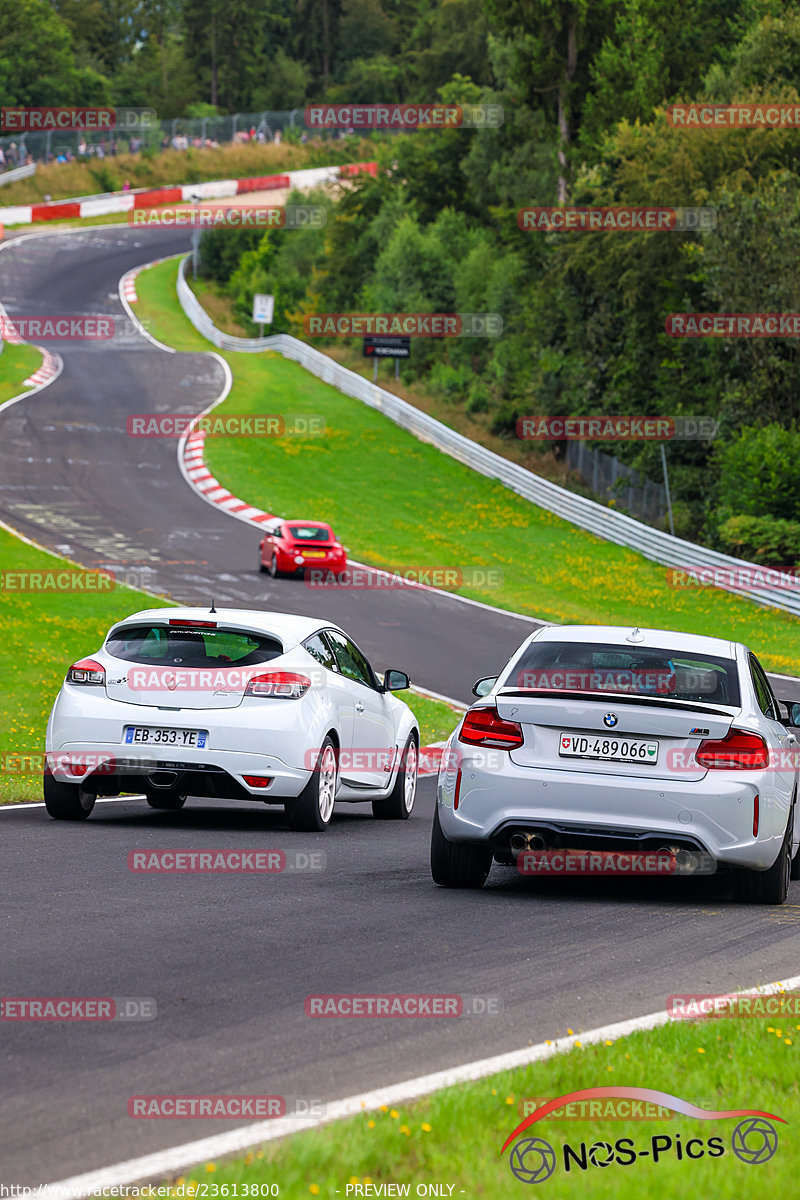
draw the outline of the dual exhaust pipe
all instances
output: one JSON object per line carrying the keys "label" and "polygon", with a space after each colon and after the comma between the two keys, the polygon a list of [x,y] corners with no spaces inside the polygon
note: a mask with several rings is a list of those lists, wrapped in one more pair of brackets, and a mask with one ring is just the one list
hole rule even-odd
{"label": "dual exhaust pipe", "polygon": [[515,833],[510,840],[510,845],[511,849],[515,854],[519,854],[527,852],[531,850],[541,850],[545,849],[546,845],[544,838],[539,834],[530,832],[524,833]]}
{"label": "dual exhaust pipe", "polygon": [[[538,833],[528,831],[528,832],[513,834],[510,840],[510,847],[515,856],[534,850],[546,850],[546,840]],[[678,869],[690,873],[697,868],[697,853],[681,847],[673,847],[662,846],[655,852],[659,855],[668,854],[673,858]]]}

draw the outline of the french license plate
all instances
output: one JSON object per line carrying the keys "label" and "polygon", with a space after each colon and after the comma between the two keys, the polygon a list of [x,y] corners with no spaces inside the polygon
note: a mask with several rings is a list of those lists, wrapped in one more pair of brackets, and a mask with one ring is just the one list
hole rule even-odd
{"label": "french license plate", "polygon": [[125,728],[124,740],[126,744],[165,745],[187,747],[205,748],[209,731],[187,730],[182,730],[171,728],[145,727],[129,726]]}
{"label": "french license plate", "polygon": [[322,558],[326,556],[326,552],[322,551],[310,550],[303,550],[302,552],[305,557],[314,558]]}
{"label": "french license plate", "polygon": [[559,736],[559,756],[585,758],[609,761],[649,763],[656,763],[658,758],[658,742],[625,738],[615,738],[569,734],[562,732]]}

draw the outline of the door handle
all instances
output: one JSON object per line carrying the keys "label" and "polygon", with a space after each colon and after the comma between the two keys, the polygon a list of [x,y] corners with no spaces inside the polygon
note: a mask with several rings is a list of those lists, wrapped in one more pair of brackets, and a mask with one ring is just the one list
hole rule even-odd
{"label": "door handle", "polygon": [[356,706],[356,711],[359,713],[363,713],[365,709],[364,710],[364,706],[361,702],[357,702],[355,708]]}

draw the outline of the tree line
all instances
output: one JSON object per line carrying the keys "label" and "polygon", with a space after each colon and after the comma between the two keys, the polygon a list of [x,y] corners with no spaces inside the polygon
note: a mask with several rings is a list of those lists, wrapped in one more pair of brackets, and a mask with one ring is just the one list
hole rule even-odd
{"label": "tree line", "polygon": [[[503,337],[418,341],[402,371],[481,419],[493,433],[512,439],[520,416],[610,414],[714,416],[719,428],[714,440],[670,444],[669,457],[678,533],[760,561],[800,563],[800,398],[797,339],[673,338],[664,327],[672,312],[800,312],[796,248],[800,242],[800,127],[684,129],[669,123],[665,109],[678,101],[797,102],[800,79],[800,6],[764,0],[497,0],[270,0],[264,3],[210,0],[0,0],[0,89],[11,103],[112,102],[155,107],[161,117],[213,105],[218,112],[298,107],[311,102],[441,101],[502,104],[506,119],[499,129],[443,129],[373,137],[379,176],[361,178],[331,210],[325,229],[205,234],[202,269],[225,287],[246,322],[254,291],[276,294],[275,331],[300,332],[304,313],[323,311],[499,312],[503,318]],[[669,205],[713,208],[717,227],[704,232],[545,232],[520,230],[516,215],[525,205]],[[661,467],[654,445],[627,443],[604,447],[658,481]]]}

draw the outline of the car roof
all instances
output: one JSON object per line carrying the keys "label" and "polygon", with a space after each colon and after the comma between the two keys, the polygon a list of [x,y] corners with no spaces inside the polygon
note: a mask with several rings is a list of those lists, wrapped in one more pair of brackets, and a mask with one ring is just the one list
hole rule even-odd
{"label": "car roof", "polygon": [[[602,643],[617,643],[621,646],[676,650],[694,654],[703,654],[729,658],[736,658],[736,647],[741,644],[725,639],[662,629],[639,628],[631,626],[566,625],[544,627],[533,634],[529,641],[556,641]],[[641,634],[634,642],[629,640],[634,633]]]}
{"label": "car roof", "polygon": [[334,622],[289,613],[254,610],[218,608],[213,614],[208,607],[194,607],[177,606],[136,611],[113,625],[108,635],[116,629],[132,622],[173,620],[178,619],[201,621],[215,620],[219,626],[277,635],[286,649],[304,640],[316,631],[326,628],[339,628]]}
{"label": "car roof", "polygon": [[280,522],[284,524],[315,525],[332,531],[332,527],[329,522],[314,518],[280,518]]}

